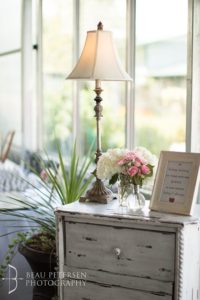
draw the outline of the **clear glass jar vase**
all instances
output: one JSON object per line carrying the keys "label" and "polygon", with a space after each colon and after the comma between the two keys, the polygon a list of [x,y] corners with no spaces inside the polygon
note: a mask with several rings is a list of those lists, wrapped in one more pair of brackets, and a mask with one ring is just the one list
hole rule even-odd
{"label": "clear glass jar vase", "polygon": [[133,191],[132,195],[128,198],[128,206],[129,210],[135,212],[133,211],[141,210],[145,205],[145,199],[144,195],[140,192],[140,186],[138,185],[133,185]]}
{"label": "clear glass jar vase", "polygon": [[128,199],[132,193],[133,189],[132,188],[132,184],[125,184],[127,185],[123,184],[119,179],[118,184],[118,193],[119,205],[123,207],[128,207]]}
{"label": "clear glass jar vase", "polygon": [[145,199],[144,195],[140,192],[140,187],[139,185],[135,185],[131,183],[124,183],[124,181],[123,180],[119,180],[118,185],[118,194],[119,202],[120,206],[127,207],[130,211],[134,211],[142,209],[145,205]]}

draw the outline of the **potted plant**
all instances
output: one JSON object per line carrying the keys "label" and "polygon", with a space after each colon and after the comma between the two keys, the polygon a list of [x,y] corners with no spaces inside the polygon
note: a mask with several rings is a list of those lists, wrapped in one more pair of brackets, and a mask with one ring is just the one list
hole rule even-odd
{"label": "potted plant", "polygon": [[[75,143],[67,168],[64,161],[59,144],[57,147],[58,157],[58,162],[56,163],[49,159],[48,156],[46,162],[40,159],[42,166],[42,171],[40,175],[40,187],[36,187],[30,184],[34,191],[34,193],[26,199],[13,199],[18,203],[28,209],[29,213],[23,210],[15,211],[4,209],[0,211],[1,214],[27,219],[33,222],[29,229],[23,228],[22,232],[18,233],[10,245],[4,261],[0,267],[0,278],[3,277],[7,267],[15,254],[15,249],[18,244],[19,252],[26,257],[34,273],[41,272],[45,272],[47,275],[55,269],[56,265],[56,243],[55,239],[56,233],[56,223],[54,213],[55,208],[62,205],[68,204],[80,198],[84,193],[91,182],[93,175],[87,176],[91,161],[89,154],[81,163],[76,153],[76,145]],[[33,300],[40,300],[44,299],[49,300],[56,294],[56,288],[51,286],[47,289],[46,284],[38,288],[36,283],[33,293]],[[49,278],[44,277],[43,280],[48,280]]]}

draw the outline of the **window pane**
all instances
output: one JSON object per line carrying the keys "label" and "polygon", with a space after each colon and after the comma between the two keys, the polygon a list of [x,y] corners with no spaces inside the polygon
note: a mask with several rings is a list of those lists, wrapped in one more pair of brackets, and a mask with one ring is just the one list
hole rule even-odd
{"label": "window pane", "polygon": [[[98,22],[102,21],[105,30],[112,31],[115,44],[121,61],[125,66],[126,35],[126,0],[110,0],[109,2],[104,0],[80,0],[80,38],[81,42],[80,47],[80,51],[82,51],[86,36],[87,30],[96,30]],[[102,82],[102,87],[103,91],[101,95],[103,99],[102,103],[103,107],[103,117],[101,121],[102,125],[102,149],[105,150],[112,147],[125,147],[125,83],[117,82]],[[96,97],[93,91],[95,86],[95,82],[86,82],[82,85],[82,89],[80,95],[80,114],[81,118],[80,123],[80,137],[82,140],[82,151],[86,152],[92,141],[96,136],[96,128],[93,108],[96,103],[92,100]]]}
{"label": "window pane", "polygon": [[15,130],[16,132],[14,139],[14,144],[21,145],[21,82],[19,74],[21,73],[21,54],[13,54],[15,55],[4,56],[0,57],[0,100],[1,98],[0,105],[0,129],[3,136],[10,130]]}
{"label": "window pane", "polygon": [[136,14],[136,111],[135,115],[136,129],[136,143],[146,147],[158,154],[160,150],[178,150],[185,151],[186,97],[187,43],[187,0],[138,0]]}
{"label": "window pane", "polygon": [[71,140],[72,122],[72,82],[65,82],[66,75],[72,70],[72,40],[73,36],[72,19],[73,14],[72,8],[73,0],[65,0],[43,0],[43,51],[44,91],[44,135],[45,149],[54,150],[56,137],[66,144]]}
{"label": "window pane", "polygon": [[0,53],[11,50],[16,49],[21,47],[21,0],[8,0],[4,1],[0,1],[0,18],[1,22],[0,31]]}

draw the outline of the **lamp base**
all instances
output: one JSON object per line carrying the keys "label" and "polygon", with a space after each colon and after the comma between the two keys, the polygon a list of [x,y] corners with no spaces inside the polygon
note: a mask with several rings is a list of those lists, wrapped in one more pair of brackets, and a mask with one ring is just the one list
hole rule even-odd
{"label": "lamp base", "polygon": [[80,202],[96,202],[104,204],[106,204],[111,201],[115,198],[113,195],[112,191],[105,187],[103,183],[100,179],[96,178],[96,180],[94,183],[92,188],[85,193],[87,194],[83,197],[80,197]]}

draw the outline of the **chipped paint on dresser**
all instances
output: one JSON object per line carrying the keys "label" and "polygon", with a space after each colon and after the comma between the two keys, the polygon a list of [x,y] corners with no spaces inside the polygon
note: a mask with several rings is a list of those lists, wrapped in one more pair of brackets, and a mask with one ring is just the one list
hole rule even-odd
{"label": "chipped paint on dresser", "polygon": [[59,262],[59,271],[65,274],[87,272],[87,280],[85,286],[79,287],[60,287],[60,296],[61,300],[67,299],[72,300],[95,300],[115,298],[117,300],[125,299],[152,300],[200,300],[199,288],[200,258],[200,244],[199,217],[189,217],[152,212],[146,208],[142,213],[131,215],[126,211],[119,209],[117,201],[106,205],[90,203],[82,203],[76,202],[58,209],[56,213],[58,230],[57,231]]}

